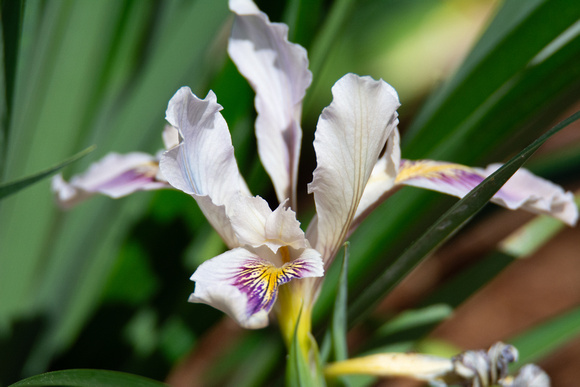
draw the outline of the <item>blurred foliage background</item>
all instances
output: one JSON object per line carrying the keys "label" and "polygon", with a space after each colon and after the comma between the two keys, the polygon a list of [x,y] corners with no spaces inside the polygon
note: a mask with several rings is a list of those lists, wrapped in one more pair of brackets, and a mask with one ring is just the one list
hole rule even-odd
{"label": "blurred foliage background", "polygon": [[[73,368],[98,368],[130,372],[179,385],[278,385],[285,355],[275,327],[244,333],[211,307],[185,302],[194,285],[188,279],[198,264],[224,250],[224,246],[189,196],[173,191],[139,193],[117,201],[99,196],[66,213],[56,208],[46,180],[0,202],[0,386],[49,370]],[[314,79],[305,102],[303,155],[300,168],[300,218],[305,226],[312,215],[312,201],[304,189],[315,166],[312,138],[319,113],[331,101],[330,86],[348,71],[389,81],[399,91],[403,154],[407,158],[431,158],[481,166],[508,158],[580,106],[580,6],[576,0],[468,0],[291,0],[256,2],[272,19],[289,24],[291,40],[307,47]],[[257,158],[253,129],[253,93],[225,53],[232,18],[225,1],[187,0],[2,0],[0,163],[0,181],[9,182],[47,168],[96,143],[97,150],[64,171],[68,178],[109,152],[158,151],[167,103],[179,86],[188,85],[199,97],[214,89],[231,130],[238,163],[253,193],[274,200],[273,189]],[[580,259],[579,231],[542,223],[532,235],[549,234],[533,255],[525,259],[497,244],[533,217],[489,207],[462,232],[403,281],[368,319],[357,325],[350,336],[352,354],[384,349],[415,350],[444,354],[486,346],[499,339],[517,343],[525,361],[541,361],[558,386],[573,385],[580,376],[573,365],[580,355]],[[441,195],[405,187],[374,213],[351,238],[350,299],[354,303],[363,288],[396,262],[396,257],[455,201]],[[580,187],[580,133],[576,123],[555,136],[528,166],[534,171],[574,191]],[[333,301],[338,269],[331,270],[314,313],[319,329]],[[375,381],[353,377],[352,385],[368,385]],[[569,351],[546,357],[565,344]]]}

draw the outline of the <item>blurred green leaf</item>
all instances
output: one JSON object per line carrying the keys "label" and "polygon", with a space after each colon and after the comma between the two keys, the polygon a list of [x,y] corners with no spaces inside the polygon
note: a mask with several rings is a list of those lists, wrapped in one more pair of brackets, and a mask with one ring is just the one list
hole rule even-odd
{"label": "blurred green leaf", "polygon": [[51,372],[31,377],[11,385],[12,387],[29,386],[65,386],[92,387],[96,386],[109,387],[116,387],[120,386],[133,387],[156,387],[167,386],[166,384],[136,375],[114,371],[100,370],[79,369],[77,370],[67,370]]}
{"label": "blurred green leaf", "polygon": [[63,168],[85,156],[93,151],[95,148],[94,146],[86,149],[55,166],[17,181],[0,184],[0,200],[1,200],[41,180],[53,175]]}
{"label": "blurred green leaf", "polygon": [[[94,2],[65,1],[25,2],[11,130],[5,169],[7,178],[12,180],[44,168],[52,160],[65,158],[74,149],[96,143],[102,152],[75,165],[74,172],[86,169],[90,162],[111,151],[154,151],[161,148],[161,133],[167,101],[178,88],[187,83],[197,93],[204,92],[212,77],[223,64],[225,41],[220,32],[229,13],[226,2],[109,0]],[[152,193],[138,193],[130,199],[115,200],[96,198],[65,214],[56,210],[46,181],[41,183],[0,203],[1,218],[0,231],[0,294],[11,294],[0,302],[0,336],[7,337],[31,316],[42,321],[32,348],[27,348],[26,365],[17,364],[21,377],[44,371],[58,353],[73,344],[82,327],[98,307],[104,284],[129,230],[147,209]]]}
{"label": "blurred green leaf", "polygon": [[[499,248],[500,251],[515,258],[524,258],[531,255],[544,245],[566,226],[561,222],[556,219],[546,216],[538,216],[501,241]],[[580,206],[580,195],[576,195],[575,200],[576,206]]]}
{"label": "blurred green leaf", "polygon": [[[313,82],[310,89],[315,89],[317,81],[320,75],[323,65],[328,58],[328,54],[340,33],[340,32],[354,7],[356,0],[336,0],[332,5],[330,11],[312,44],[309,54],[310,63],[309,68],[313,75]],[[304,102],[304,106],[309,107],[312,91],[307,94]]]}
{"label": "blurred green leaf", "polygon": [[[500,144],[504,129],[524,124],[530,116],[539,113],[533,109],[554,100],[556,96],[578,85],[577,68],[573,63],[580,49],[577,31],[558,42],[570,27],[577,29],[580,10],[573,0],[536,0],[521,2],[505,2],[495,18],[455,75],[429,99],[405,135],[405,157],[413,158],[450,156],[457,143],[467,143],[475,138]],[[562,77],[566,78],[568,84],[560,84]],[[488,130],[483,137],[477,130]],[[510,102],[509,115],[504,112]],[[482,147],[488,144],[478,144]]]}
{"label": "blurred green leaf", "polygon": [[440,323],[451,316],[453,312],[453,308],[445,304],[435,304],[420,309],[404,311],[377,329],[372,340],[370,340],[372,347],[383,345],[387,342],[391,343],[401,341],[406,341],[418,339],[428,332],[428,328]]}
{"label": "blurred green leaf", "polygon": [[285,363],[285,353],[286,349],[278,330],[263,330],[248,332],[236,346],[217,362],[212,365],[208,385],[215,386],[240,387],[249,387],[266,385],[266,383],[271,374],[275,374],[278,379],[283,379],[279,367]]}
{"label": "blurred green leaf", "polygon": [[18,55],[21,31],[24,1],[6,0],[1,2],[0,19],[1,30],[0,41],[0,46],[2,62],[2,71],[0,77],[0,92],[3,97],[0,108],[0,181],[3,180],[4,171],[11,118],[12,114]]}
{"label": "blurred green leaf", "polygon": [[423,303],[425,305],[444,303],[453,308],[457,307],[481,288],[497,275],[509,265],[514,262],[514,257],[501,252],[493,252],[481,260],[462,271],[454,277],[432,292]]}
{"label": "blurred green leaf", "polygon": [[347,315],[348,293],[348,282],[347,278],[349,253],[349,242],[344,243],[344,255],[341,268],[340,278],[337,284],[337,294],[332,315],[330,327],[327,337],[330,341],[331,355],[326,361],[339,361],[348,359],[347,334]]}
{"label": "blurred green leaf", "polygon": [[[321,357],[324,363],[345,360],[348,358],[347,332],[347,315],[348,293],[348,280],[347,276],[348,270],[349,248],[349,242],[344,243],[344,255],[341,267],[340,277],[337,286],[337,293],[329,328],[324,336],[321,348]],[[346,378],[340,377],[332,381],[332,386],[350,386]]]}
{"label": "blurred green leaf", "polygon": [[547,139],[571,123],[580,118],[580,112],[577,112],[554,127],[535,141],[486,179],[450,209],[416,241],[406,249],[404,253],[373,283],[355,299],[349,311],[349,323],[351,324],[364,318],[418,263],[426,257],[467,223],[471,217],[477,213],[501,187]]}
{"label": "blurred green leaf", "polygon": [[508,341],[518,349],[520,357],[518,363],[520,365],[536,361],[550,353],[576,337],[580,334],[580,308],[577,307],[569,311],[527,331]]}

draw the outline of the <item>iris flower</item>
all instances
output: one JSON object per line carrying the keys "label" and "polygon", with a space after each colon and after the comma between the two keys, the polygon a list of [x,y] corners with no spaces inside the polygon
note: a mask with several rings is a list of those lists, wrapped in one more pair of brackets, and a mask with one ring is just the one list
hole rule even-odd
{"label": "iris flower", "polygon": [[[169,102],[165,118],[179,135],[178,146],[169,145],[158,165],[152,155],[152,167],[141,185],[136,182],[122,194],[144,189],[173,187],[192,196],[210,223],[223,239],[229,250],[201,264],[191,278],[195,283],[195,290],[188,300],[208,304],[225,312],[245,328],[259,328],[268,325],[270,311],[275,310],[286,339],[291,338],[300,314],[299,334],[304,338],[310,330],[310,313],[324,272],[345,240],[371,211],[402,185],[411,185],[462,197],[496,169],[499,164],[480,169],[436,161],[401,159],[397,126],[399,99],[395,89],[382,80],[347,73],[332,88],[333,101],[322,112],[317,124],[314,143],[317,165],[307,191],[314,195],[316,214],[305,233],[296,218],[296,183],[302,133],[300,125],[303,99],[312,79],[305,49],[288,41],[286,24],[272,23],[251,0],[230,0],[229,5],[235,19],[228,47],[230,57],[255,91],[256,122],[255,127],[260,159],[273,183],[279,205],[274,211],[263,198],[252,195],[238,169],[229,131],[214,93],[210,91],[204,99],[198,98],[186,87],[179,89]],[[524,170],[519,170],[493,198],[494,202],[511,209],[522,208],[533,212],[551,215],[571,225],[576,224],[578,213],[571,193]],[[91,175],[97,175],[103,165],[96,164],[88,174],[76,178],[84,181],[83,191],[111,194],[103,189],[91,191]],[[120,181],[118,173],[109,175],[111,181],[99,183],[112,187]],[[62,197],[62,185],[54,189]],[[125,170],[134,171],[129,165]]]}

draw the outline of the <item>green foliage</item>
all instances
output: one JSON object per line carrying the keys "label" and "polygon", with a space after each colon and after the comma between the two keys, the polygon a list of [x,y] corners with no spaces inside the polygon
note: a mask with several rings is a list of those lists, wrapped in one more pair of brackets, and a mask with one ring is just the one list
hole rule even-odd
{"label": "green foliage", "polygon": [[90,147],[55,166],[43,171],[37,173],[31,176],[12,182],[0,184],[0,200],[1,200],[25,188],[53,175],[63,168],[72,163],[85,156],[94,150],[94,147]]}
{"label": "green foliage", "polygon": [[314,374],[315,370],[312,370],[308,357],[309,356],[308,349],[302,347],[299,341],[297,332],[300,321],[301,311],[297,320],[292,342],[288,351],[286,370],[286,385],[289,387],[310,387],[321,386],[321,384],[317,382],[317,375]]}
{"label": "green foliage", "polygon": [[99,370],[65,370],[46,373],[28,378],[12,385],[13,387],[28,386],[68,386],[85,387],[93,386],[114,387],[118,386],[137,387],[156,387],[167,386],[166,384],[139,376],[120,372]]}

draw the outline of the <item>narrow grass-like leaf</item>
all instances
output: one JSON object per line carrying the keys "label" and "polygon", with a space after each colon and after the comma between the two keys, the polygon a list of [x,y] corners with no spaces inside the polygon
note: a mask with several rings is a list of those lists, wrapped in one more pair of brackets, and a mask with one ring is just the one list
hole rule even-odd
{"label": "narrow grass-like leaf", "polygon": [[16,181],[5,183],[0,185],[0,200],[17,192],[44,179],[53,175],[63,168],[85,156],[94,150],[94,145],[82,151],[57,165],[48,169],[22,179]]}
{"label": "narrow grass-like leaf", "polygon": [[[523,258],[533,254],[560,231],[566,227],[563,223],[553,218],[546,216],[539,216],[517,230],[501,242],[499,248],[500,251],[516,258]],[[576,205],[580,207],[580,195],[576,195],[575,200]]]}
{"label": "narrow grass-like leaf", "polygon": [[349,247],[349,242],[344,243],[344,256],[340,275],[340,279],[338,283],[338,290],[335,302],[331,323],[332,347],[333,349],[331,359],[333,361],[337,361],[346,360],[348,357],[348,352],[346,336],[347,332],[347,314],[348,292],[348,281],[347,277],[348,269]]}
{"label": "narrow grass-like leaf", "polygon": [[580,306],[550,320],[521,334],[509,341],[518,349],[520,357],[518,364],[523,364],[535,361],[555,350],[564,344],[580,334]]}
{"label": "narrow grass-like leaf", "polygon": [[294,332],[294,336],[289,349],[286,368],[286,386],[291,387],[314,387],[315,385],[312,380],[307,359],[305,358],[304,353],[298,341],[297,332],[300,321],[302,309],[299,314]]}
{"label": "narrow grass-like leaf", "polygon": [[434,326],[440,323],[451,316],[453,310],[449,305],[443,304],[435,304],[420,309],[404,311],[377,329],[373,338],[370,342],[368,348],[373,348],[397,342],[413,341],[420,338]]}
{"label": "narrow grass-like leaf", "polygon": [[[325,363],[332,361],[339,361],[348,359],[347,334],[347,314],[348,292],[348,280],[347,276],[348,270],[349,247],[350,243],[347,241],[344,245],[344,255],[339,280],[337,284],[337,292],[329,328],[325,333],[321,349],[321,356]],[[346,379],[341,378],[332,381],[332,386],[348,386]]]}
{"label": "narrow grass-like leaf", "polygon": [[164,383],[136,375],[121,372],[104,370],[80,369],[66,370],[46,373],[30,377],[11,385],[11,387],[32,386],[60,386],[91,387],[95,386],[108,387],[116,387],[120,386],[131,387],[168,387]]}
{"label": "narrow grass-like leaf", "polygon": [[[324,63],[333,44],[336,40],[336,38],[345,22],[348,18],[356,0],[336,0],[332,6],[331,10],[313,43],[309,53],[310,63],[309,67],[313,74],[313,82],[310,88],[315,90],[317,80],[323,67]],[[309,99],[312,94],[312,90],[306,96],[304,107],[310,106]]]}
{"label": "narrow grass-like leaf", "polygon": [[2,180],[5,162],[14,97],[14,88],[16,77],[16,67],[17,63],[21,30],[24,2],[16,1],[1,1],[0,20],[1,27],[0,42],[0,46],[3,70],[0,76],[0,93],[4,97],[0,107],[0,181]]}
{"label": "narrow grass-like leaf", "polygon": [[296,43],[308,48],[315,34],[317,25],[320,21],[320,16],[323,2],[320,0],[288,0],[284,16],[284,23],[289,26],[289,41]]}
{"label": "narrow grass-like leaf", "polygon": [[[562,40],[559,45],[554,45],[555,39],[576,23],[580,14],[580,10],[574,2],[569,0],[537,0],[522,2],[505,2],[481,39],[452,79],[431,98],[416,118],[404,139],[409,152],[406,157],[415,158],[431,156],[431,152],[449,139],[461,137],[460,133],[466,131],[465,123],[465,112],[475,112],[491,101],[503,89],[508,89],[520,81],[515,76],[523,76],[566,45],[567,39]],[[530,93],[526,93],[526,97],[517,109],[530,105]],[[522,119],[515,112],[511,111],[512,119]],[[527,83],[538,82],[537,76]],[[553,47],[548,55],[548,46]],[[540,57],[540,53],[546,53],[545,57]],[[541,22],[550,19],[549,23]],[[545,88],[540,88],[543,94]]]}
{"label": "narrow grass-like leaf", "polygon": [[485,180],[438,219],[420,238],[407,248],[381,276],[357,297],[349,311],[349,323],[352,324],[362,319],[420,262],[467,223],[471,217],[481,210],[488,201],[501,187],[548,138],[580,117],[579,111],[555,126],[527,147]]}
{"label": "narrow grass-like leaf", "polygon": [[[464,270],[431,294],[423,304],[428,305],[433,304],[444,303],[454,308],[458,306],[498,274],[506,267],[517,259],[524,258],[532,254],[546,243],[565,227],[562,222],[547,216],[538,216],[518,229],[500,242],[498,248],[483,259]],[[576,204],[580,205],[580,196],[576,196]],[[456,291],[461,288],[461,292]]]}

